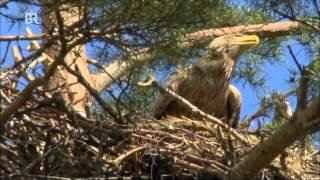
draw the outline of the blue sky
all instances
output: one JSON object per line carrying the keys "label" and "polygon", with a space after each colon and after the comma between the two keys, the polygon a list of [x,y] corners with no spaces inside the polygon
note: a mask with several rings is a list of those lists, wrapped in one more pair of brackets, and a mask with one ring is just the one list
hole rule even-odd
{"label": "blue sky", "polygon": [[[267,95],[271,92],[276,90],[281,92],[285,92],[292,88],[291,85],[286,82],[289,77],[289,69],[297,69],[293,61],[286,48],[282,48],[282,63],[275,65],[266,65],[263,69],[262,76],[266,77],[267,81],[267,88],[262,90],[256,90],[248,85],[243,86],[240,82],[234,82],[235,84],[240,90],[242,94],[243,102],[243,106],[241,116],[242,118],[250,115],[256,111],[259,105],[259,98]],[[35,34],[41,33],[40,25],[33,25],[35,24],[27,25],[24,23],[16,24],[11,27],[11,23],[6,20],[3,16],[0,16],[0,32],[1,36],[8,35],[25,35],[25,27],[30,27]],[[305,64],[310,57],[304,48],[295,41],[291,40],[284,42],[284,47],[288,45],[292,46],[294,52],[301,63]],[[19,10],[14,3],[9,3],[9,10],[0,9],[4,13],[12,13],[12,15],[19,14]],[[13,64],[13,58],[11,48],[5,60],[4,67]],[[0,60],[4,60],[3,59],[7,45],[7,42],[0,42]],[[18,42],[22,48],[22,53],[26,56],[29,52],[25,49],[29,42],[25,41]],[[293,106],[295,105],[295,98],[289,98]],[[33,8],[32,11],[37,13],[38,9],[37,8]],[[11,45],[17,45],[17,42],[12,42]],[[90,48],[87,49],[90,51]]]}

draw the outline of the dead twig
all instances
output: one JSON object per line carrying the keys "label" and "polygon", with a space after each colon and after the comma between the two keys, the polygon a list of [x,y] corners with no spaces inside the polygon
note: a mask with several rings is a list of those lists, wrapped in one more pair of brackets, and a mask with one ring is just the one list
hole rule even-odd
{"label": "dead twig", "polygon": [[137,147],[119,156],[119,157],[112,161],[112,165],[113,163],[116,167],[117,166],[125,159],[129,157],[135,153],[143,150],[148,148],[149,147],[148,145],[144,145],[144,146]]}

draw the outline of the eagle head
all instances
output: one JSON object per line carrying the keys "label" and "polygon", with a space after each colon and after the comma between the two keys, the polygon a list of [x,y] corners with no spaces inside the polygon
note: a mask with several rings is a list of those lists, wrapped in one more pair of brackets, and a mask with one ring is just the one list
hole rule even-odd
{"label": "eagle head", "polygon": [[210,43],[208,46],[209,55],[213,57],[219,57],[217,58],[213,58],[216,59],[226,59],[226,58],[235,60],[236,61],[239,59],[240,55],[251,47],[254,46],[259,43],[259,37],[255,35],[249,35],[238,34],[234,35],[226,35],[216,38],[212,41]]}

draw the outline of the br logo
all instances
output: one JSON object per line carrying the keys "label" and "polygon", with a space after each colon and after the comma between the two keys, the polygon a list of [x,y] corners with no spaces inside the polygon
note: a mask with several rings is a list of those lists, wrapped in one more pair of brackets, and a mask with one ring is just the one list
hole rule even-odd
{"label": "br logo", "polygon": [[37,13],[32,12],[29,12],[25,13],[25,23],[28,24],[40,24],[40,18]]}

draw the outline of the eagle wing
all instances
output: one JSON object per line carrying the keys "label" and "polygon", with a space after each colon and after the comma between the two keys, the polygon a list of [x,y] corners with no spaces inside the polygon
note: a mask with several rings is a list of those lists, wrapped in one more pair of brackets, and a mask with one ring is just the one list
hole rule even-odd
{"label": "eagle wing", "polygon": [[[167,107],[176,99],[170,95],[166,93],[163,94],[160,94],[156,100],[155,103],[153,111],[154,115],[155,118],[160,119],[164,114],[167,110]],[[171,75],[169,80],[167,83],[167,88],[173,91],[174,92],[178,93],[180,88],[181,88],[184,81],[186,80],[187,76],[187,71],[184,69],[179,69]]]}
{"label": "eagle wing", "polygon": [[240,114],[242,102],[241,94],[239,90],[234,86],[233,85],[229,85],[228,90],[227,109],[227,117],[229,122],[229,126],[230,124],[232,128],[237,128],[238,125],[240,120]]}

